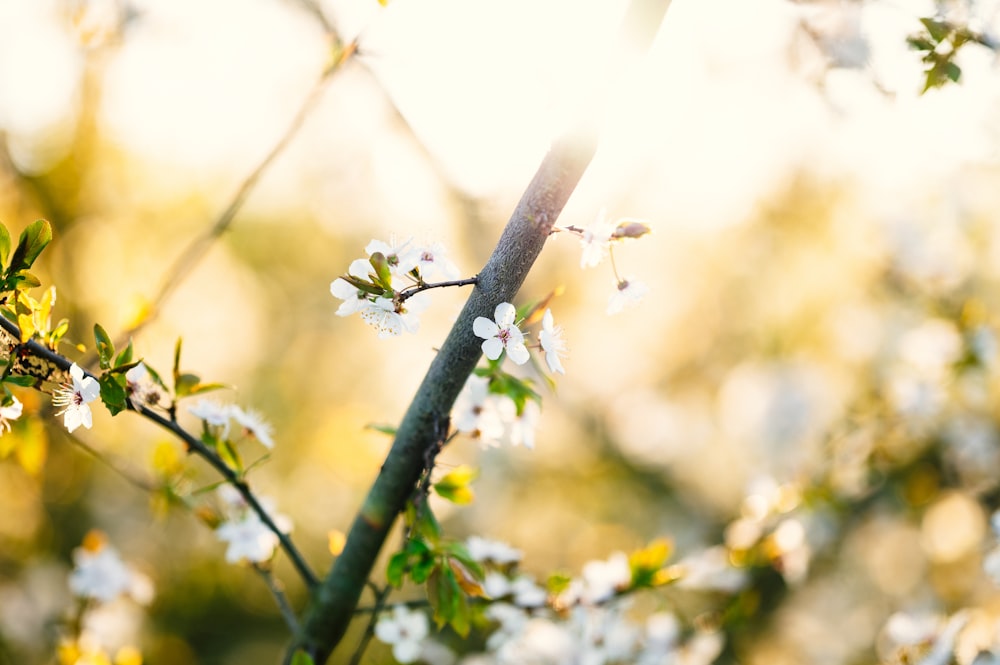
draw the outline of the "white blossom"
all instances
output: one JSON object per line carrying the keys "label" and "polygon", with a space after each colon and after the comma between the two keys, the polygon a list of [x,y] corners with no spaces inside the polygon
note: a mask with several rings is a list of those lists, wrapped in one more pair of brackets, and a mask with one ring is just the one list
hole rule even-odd
{"label": "white blossom", "polygon": [[497,305],[495,309],[493,321],[483,317],[477,317],[472,325],[475,335],[485,340],[482,344],[482,349],[487,358],[496,361],[505,350],[514,363],[520,365],[525,363],[529,358],[529,353],[524,343],[524,336],[515,323],[516,310],[512,304],[504,302]]}
{"label": "white blossom", "polygon": [[539,336],[540,343],[545,355],[545,359],[550,371],[561,374],[565,374],[560,358],[565,352],[566,343],[563,339],[563,328],[554,324],[551,310],[546,309],[542,323],[542,330]]}
{"label": "white blossom", "polygon": [[521,551],[504,542],[473,535],[466,539],[465,546],[473,560],[480,562],[491,562],[502,565],[519,562],[524,555]]}
{"label": "white blossom", "polygon": [[230,420],[232,412],[230,405],[224,405],[212,400],[204,399],[200,399],[194,406],[188,407],[188,412],[197,417],[209,426],[221,428],[221,436],[224,438],[228,437],[229,432]]}
{"label": "white blossom", "polygon": [[616,226],[614,222],[608,219],[605,209],[600,209],[598,216],[590,226],[583,231],[580,240],[582,251],[580,264],[581,268],[595,267],[601,263],[608,254],[611,238]]}
{"label": "white blossom", "polygon": [[22,403],[15,397],[11,396],[12,404],[5,406],[0,406],[0,435],[11,430],[11,421],[18,419],[22,415],[23,407]]}
{"label": "white blossom", "polygon": [[381,641],[392,646],[393,656],[400,663],[413,663],[421,656],[422,644],[429,632],[429,623],[425,613],[411,610],[404,605],[395,605],[391,611],[383,614],[375,625],[375,635]]}
{"label": "white blossom", "polygon": [[147,602],[151,595],[148,580],[134,572],[121,558],[116,549],[108,544],[99,536],[92,538],[88,536],[89,542],[73,551],[74,568],[69,577],[69,587],[73,594],[81,598],[93,599],[102,602],[109,602],[124,594],[132,595],[141,602]]}
{"label": "white blossom", "polygon": [[82,425],[89,430],[92,426],[92,414],[89,403],[97,399],[100,393],[100,387],[96,379],[89,376],[85,376],[83,370],[74,362],[69,370],[72,382],[55,391],[53,398],[53,405],[64,407],[56,415],[64,415],[64,425],[70,433]]}
{"label": "white blossom", "polygon": [[264,420],[263,416],[253,409],[245,410],[238,406],[234,405],[230,407],[230,414],[235,421],[242,427],[247,434],[258,440],[261,444],[270,449],[274,448],[273,433],[273,429],[271,425]]}
{"label": "white blossom", "polygon": [[460,274],[456,265],[448,258],[446,250],[441,242],[434,243],[415,249],[418,259],[417,266],[423,279],[440,276],[445,280],[455,280]]}
{"label": "white blossom", "polygon": [[621,312],[626,306],[633,306],[639,303],[648,292],[649,288],[646,284],[637,280],[632,280],[622,279],[617,286],[617,290],[612,295],[609,300],[606,312],[611,315]]}

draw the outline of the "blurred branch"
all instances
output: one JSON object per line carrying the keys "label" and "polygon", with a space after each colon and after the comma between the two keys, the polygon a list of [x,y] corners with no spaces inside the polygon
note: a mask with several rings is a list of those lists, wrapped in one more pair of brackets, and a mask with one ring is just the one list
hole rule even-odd
{"label": "blurred branch", "polygon": [[[288,664],[296,652],[306,652],[317,665],[325,663],[346,632],[363,589],[395,519],[410,498],[428,463],[428,451],[439,444],[441,429],[447,429],[449,414],[463,385],[481,357],[480,340],[471,333],[473,321],[480,316],[489,318],[498,303],[513,300],[543,247],[554,224],[596,151],[599,121],[587,116],[586,120],[555,142],[543,161],[508,222],[490,259],[479,273],[475,288],[431,365],[399,427],[395,441],[348,534],[345,548],[320,586],[316,588],[302,628],[285,654]],[[645,53],[655,34],[655,29],[634,33],[636,16],[655,17],[658,26],[669,2],[633,0],[626,17],[621,48]],[[600,97],[605,82],[596,77],[595,99]]]}
{"label": "blurred branch", "polygon": [[332,36],[335,40],[337,33],[333,25],[327,18],[321,7],[313,0],[296,0],[296,3],[313,16],[323,29],[326,34]]}
{"label": "blurred branch", "polygon": [[[266,526],[278,537],[280,545],[307,586],[311,588],[318,584],[318,579],[292,542],[289,536],[281,531],[250,489],[249,484],[199,439],[180,427],[178,423],[142,405],[136,406],[127,401],[127,408],[169,431],[186,445],[188,452],[196,454],[203,459],[222,476],[224,480],[233,486]],[[47,361],[63,372],[68,372],[73,362],[32,339],[20,345],[22,352]],[[0,316],[0,327],[16,338],[20,340],[20,329],[15,324],[4,317]],[[85,370],[85,374],[98,381],[98,377]]]}
{"label": "blurred branch", "polygon": [[348,665],[359,665],[368,646],[375,635],[375,626],[381,613],[392,590],[391,585],[387,585],[383,588],[374,590],[375,599],[371,614],[363,636]]}
{"label": "blurred branch", "polygon": [[77,446],[105,465],[112,471],[121,477],[136,488],[151,493],[155,493],[160,488],[148,479],[141,477],[137,471],[126,467],[125,463],[119,460],[114,460],[108,455],[94,448],[74,434],[67,433],[68,438]]}
{"label": "blurred branch", "polygon": [[271,592],[276,601],[282,616],[286,624],[292,632],[298,631],[299,627],[298,619],[294,610],[289,603],[282,584],[274,577],[270,569],[258,563],[252,565],[264,581],[266,585]]}
{"label": "blurred branch", "polygon": [[321,98],[327,83],[342,66],[357,53],[357,42],[343,45],[334,35],[334,57],[316,82],[283,134],[261,161],[245,178],[226,207],[202,234],[193,239],[164,274],[157,291],[150,302],[148,314],[121,334],[115,345],[125,345],[129,339],[157,317],[163,305],[188,276],[218,238],[228,229],[262,176],[275,160],[289,145]]}

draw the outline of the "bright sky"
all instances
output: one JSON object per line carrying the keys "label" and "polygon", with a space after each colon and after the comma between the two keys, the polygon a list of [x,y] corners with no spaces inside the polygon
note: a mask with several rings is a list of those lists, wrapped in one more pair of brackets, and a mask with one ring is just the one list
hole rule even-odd
{"label": "bright sky", "polygon": [[[919,63],[902,40],[917,27],[915,16],[933,9],[929,1],[871,2],[863,14],[834,11],[857,3],[821,2],[796,4],[780,0],[674,0],[653,51],[628,80],[606,96],[611,113],[601,156],[592,167],[607,193],[645,180],[656,203],[680,223],[726,224],[804,162],[822,170],[872,170],[871,177],[903,188],[967,158],[996,157],[998,87],[991,59],[983,53],[964,63],[969,84],[917,99]],[[606,64],[625,1],[517,0],[501,3],[465,0],[396,1],[383,8],[374,0],[330,0],[325,9],[348,38],[360,33],[367,64],[448,176],[474,195],[521,187],[551,139],[588,100],[582,92]],[[238,177],[272,145],[325,63],[325,43],[317,24],[293,2],[224,0],[135,1],[140,18],[126,34],[123,47],[109,51],[100,121],[108,136],[128,152],[193,185],[224,172]],[[0,126],[8,132],[15,157],[27,169],[44,169],[65,147],[84,68],[81,42],[98,42],[116,3],[92,0],[74,22],[67,2],[0,0]],[[797,27],[806,15],[848,59],[860,33],[870,36],[872,72],[834,72],[826,77],[827,99],[808,81],[823,79],[816,50]],[[341,108],[337,114],[320,109],[312,123],[342,122],[360,134],[377,131],[367,105],[378,95],[357,71],[331,86]],[[331,150],[325,139],[343,127],[309,133],[314,153],[302,148],[295,154],[305,167]],[[948,141],[920,141],[931,128],[947,128]],[[898,94],[894,105],[874,89],[872,81]],[[978,3],[983,18],[996,19],[995,3]]]}

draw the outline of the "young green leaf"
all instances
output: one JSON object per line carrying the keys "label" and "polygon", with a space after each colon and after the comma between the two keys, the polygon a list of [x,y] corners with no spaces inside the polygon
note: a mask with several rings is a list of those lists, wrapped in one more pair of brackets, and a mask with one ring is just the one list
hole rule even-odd
{"label": "young green leaf", "polygon": [[133,353],[133,341],[130,339],[127,347],[118,354],[114,361],[114,367],[118,368],[132,363]]}
{"label": "young green leaf", "polygon": [[471,503],[475,497],[474,493],[470,486],[471,482],[478,476],[478,470],[469,466],[461,465],[450,472],[438,482],[433,485],[434,490],[443,498],[459,505],[465,505]]}
{"label": "young green leaf", "polygon": [[6,264],[8,257],[9,257],[12,244],[11,236],[8,230],[4,225],[0,224],[0,263]]}
{"label": "young green leaf", "polygon": [[314,659],[307,653],[300,649],[293,654],[290,665],[315,665]]}
{"label": "young green leaf", "polygon": [[380,252],[376,252],[371,255],[369,260],[374,269],[375,275],[375,283],[380,286],[385,290],[391,290],[391,271],[387,257]]}
{"label": "young green leaf", "polygon": [[10,264],[5,272],[9,276],[30,268],[39,255],[52,240],[52,232],[50,224],[45,220],[40,219],[29,225],[20,235],[18,244],[13,253]]}
{"label": "young green leaf", "polygon": [[34,387],[38,381],[35,377],[23,375],[8,375],[3,378],[3,382],[24,387]]}
{"label": "young green leaf", "polygon": [[127,394],[124,386],[119,381],[124,382],[124,377],[120,377],[112,374],[104,374],[99,378],[100,392],[100,396],[102,401],[105,405],[112,416],[116,415],[127,408]]}
{"label": "young green leaf", "polygon": [[450,567],[440,567],[430,577],[427,582],[428,599],[433,610],[433,618],[439,628],[447,624],[458,634],[463,637],[467,636],[470,628],[470,613],[466,597],[463,593],[454,573]]}
{"label": "young green leaf", "polygon": [[109,335],[103,327],[95,323],[94,330],[95,342],[99,357],[99,361],[101,369],[108,369],[111,365],[111,360],[115,352],[114,345]]}
{"label": "young green leaf", "polygon": [[386,577],[388,583],[395,588],[401,588],[408,565],[409,557],[408,552],[404,550],[394,553],[390,559],[387,566]]}

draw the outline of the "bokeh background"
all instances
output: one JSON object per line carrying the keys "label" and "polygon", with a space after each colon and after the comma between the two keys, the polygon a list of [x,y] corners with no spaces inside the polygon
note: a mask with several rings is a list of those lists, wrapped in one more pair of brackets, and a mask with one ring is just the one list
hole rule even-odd
{"label": "bokeh background", "polygon": [[[784,487],[777,511],[805,534],[765,563],[779,573],[760,576],[722,660],[749,664],[878,662],[881,627],[893,612],[951,612],[969,606],[989,636],[1000,600],[981,568],[1000,480],[996,338],[1000,300],[1000,85],[991,51],[973,46],[962,52],[962,83],[922,94],[922,63],[904,41],[935,11],[957,12],[986,30],[997,15],[990,3],[674,0],[650,50],[596,97],[592,85],[612,62],[624,1],[474,1],[278,0],[0,0],[0,220],[15,233],[40,216],[56,229],[38,272],[60,290],[56,314],[71,319],[70,340],[87,344],[95,321],[117,336],[147,316],[177,257],[210,227],[287,129],[342,45],[357,39],[360,51],[329,77],[295,135],[260,177],[229,228],[175,278],[161,311],[134,336],[136,350],[152,367],[169,374],[176,338],[183,337],[183,368],[234,387],[219,398],[258,409],[274,424],[277,447],[250,480],[295,522],[295,540],[320,572],[329,566],[328,531],[346,530],[391,441],[366,425],[398,422],[466,293],[437,290],[418,334],[380,341],[358,318],[339,319],[328,287],[373,237],[441,240],[467,277],[482,265],[550,141],[595,104],[605,116],[603,143],[559,222],[586,227],[599,213],[648,220],[655,233],[615,251],[618,270],[651,286],[643,305],[609,318],[604,311],[615,281],[608,264],[582,272],[576,240],[554,236],[522,290],[524,302],[563,288],[551,306],[568,339],[567,375],[545,396],[536,449],[489,449],[459,437],[440,457],[442,468],[471,463],[481,468],[473,506],[437,508],[449,535],[502,538],[526,552],[525,569],[541,576],[668,536],[680,557],[719,542],[738,547],[753,501]],[[166,508],[64,434],[46,397],[24,391],[25,408],[49,419],[20,422],[0,443],[0,663],[47,663],[72,602],[66,584],[72,551],[94,527],[155,583],[156,597],[147,609],[124,600],[106,613],[107,632],[140,644],[149,664],[275,663],[287,637],[271,595],[252,571],[223,562],[224,545],[188,511]],[[118,469],[155,479],[155,461],[181,445],[139,418],[101,413],[79,439]],[[719,594],[672,591],[658,601],[689,616],[728,603]],[[215,478],[192,458],[183,485],[194,503]],[[305,599],[291,569],[279,554],[276,570],[297,605]],[[376,644],[371,662],[390,662],[388,651]]]}

